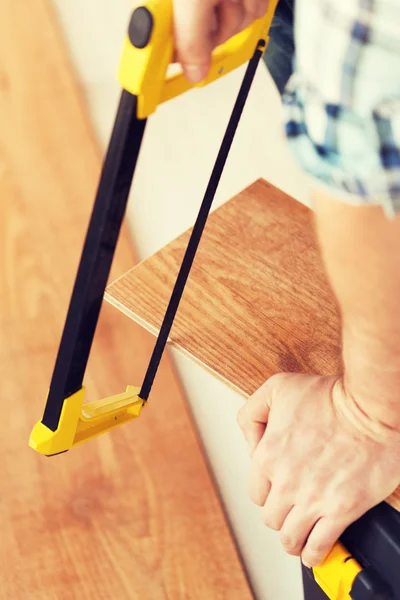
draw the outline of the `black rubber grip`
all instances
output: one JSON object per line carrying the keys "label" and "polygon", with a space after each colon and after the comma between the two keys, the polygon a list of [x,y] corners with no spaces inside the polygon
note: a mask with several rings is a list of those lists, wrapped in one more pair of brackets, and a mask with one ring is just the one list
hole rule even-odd
{"label": "black rubber grip", "polygon": [[105,290],[129,195],[131,184],[145,129],[146,120],[137,119],[137,98],[123,90],[113,131],[106,156],[77,274],[54,369],[42,423],[52,431],[56,431],[59,425],[64,400],[81,389],[84,375],[97,325]]}
{"label": "black rubber grip", "polygon": [[145,7],[139,7],[133,12],[129,28],[129,37],[131,42],[134,47],[141,49],[146,47],[150,40],[153,29],[153,25],[154,23],[152,13]]}
{"label": "black rubber grip", "polygon": [[394,600],[394,597],[390,588],[377,574],[367,567],[359,573],[354,582],[350,595],[353,600]]}

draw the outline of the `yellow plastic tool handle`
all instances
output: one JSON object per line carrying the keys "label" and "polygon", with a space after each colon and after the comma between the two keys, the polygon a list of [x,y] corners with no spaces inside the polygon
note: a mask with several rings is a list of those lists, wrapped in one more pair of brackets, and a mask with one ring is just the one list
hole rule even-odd
{"label": "yellow plastic tool handle", "polygon": [[82,388],[77,392],[64,400],[61,416],[57,429],[53,431],[48,428],[40,421],[36,424],[30,436],[29,445],[39,453],[48,456],[53,456],[67,451],[79,444],[95,437],[120,425],[128,422],[140,416],[141,411],[145,404],[139,396],[140,388],[128,386],[125,392],[120,394],[84,405],[85,388]]}
{"label": "yellow plastic tool handle", "polygon": [[337,542],[321,566],[313,568],[314,577],[319,586],[330,600],[351,600],[351,593],[354,582],[356,578],[362,570],[360,565],[340,542]]}
{"label": "yellow plastic tool handle", "polygon": [[[157,105],[181,94],[195,86],[185,79],[182,71],[167,78],[167,70],[173,57],[173,11],[172,0],[146,0],[134,10],[124,45],[118,76],[121,87],[138,98],[137,117],[144,120],[156,110]],[[198,85],[204,86],[238,67],[248,61],[254,53],[259,41],[264,40],[264,45],[260,44],[260,48],[265,49],[268,39],[268,34],[278,0],[271,0],[266,15],[256,20],[245,30],[237,34],[215,50],[212,57],[212,66],[206,79]]]}

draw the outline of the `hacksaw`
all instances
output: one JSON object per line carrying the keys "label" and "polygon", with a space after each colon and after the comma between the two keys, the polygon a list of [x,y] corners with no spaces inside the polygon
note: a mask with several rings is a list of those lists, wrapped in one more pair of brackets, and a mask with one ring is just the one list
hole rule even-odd
{"label": "hacksaw", "polygon": [[[270,0],[267,14],[214,50],[209,73],[205,80],[195,86],[186,79],[182,71],[170,75],[166,73],[174,55],[173,14],[172,0],[146,0],[133,11],[124,44],[118,75],[122,93],[98,188],[84,244],[42,418],[34,427],[29,440],[30,447],[46,456],[59,455],[86,441],[139,417],[148,399],[212,204],[257,67],[268,44],[270,27],[279,0]],[[107,283],[148,119],[160,104],[179,96],[192,88],[207,85],[246,63],[248,63],[228,125],[202,202],[141,387],[127,386],[125,392],[84,405],[85,388],[83,382]],[[322,566],[313,569],[315,579],[330,600],[357,600],[353,590],[371,584],[363,569],[345,548],[338,542]]]}

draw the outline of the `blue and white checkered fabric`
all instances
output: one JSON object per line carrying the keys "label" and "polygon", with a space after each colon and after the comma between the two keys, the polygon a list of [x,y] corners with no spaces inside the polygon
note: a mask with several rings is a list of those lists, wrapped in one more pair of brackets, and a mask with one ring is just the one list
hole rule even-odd
{"label": "blue and white checkered fabric", "polygon": [[381,204],[390,216],[400,210],[400,0],[296,0],[295,19],[296,59],[295,72],[287,84],[283,98],[286,132],[290,148],[302,168],[333,194],[355,204]]}

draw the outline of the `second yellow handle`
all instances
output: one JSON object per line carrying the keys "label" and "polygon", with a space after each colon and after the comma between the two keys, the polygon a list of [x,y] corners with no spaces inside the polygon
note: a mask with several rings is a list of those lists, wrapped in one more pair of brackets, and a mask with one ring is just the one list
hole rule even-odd
{"label": "second yellow handle", "polygon": [[[167,78],[167,70],[172,60],[174,47],[172,0],[145,0],[133,13],[128,33],[125,40],[119,72],[119,80],[122,88],[138,97],[138,117],[144,119],[156,110],[157,105],[187,91],[194,85],[187,81],[182,71]],[[248,61],[254,52],[260,39],[267,43],[269,30],[278,0],[271,0],[266,15],[252,23],[247,29],[239,33],[217,48],[213,53],[211,69],[206,79],[199,85],[203,86],[226,74]]]}

